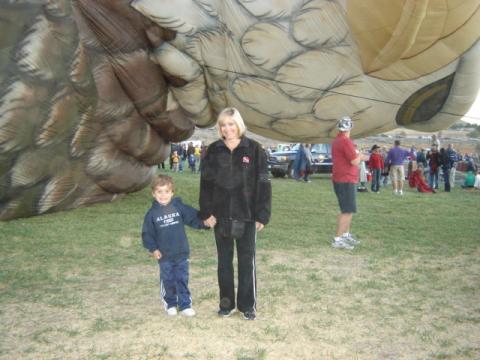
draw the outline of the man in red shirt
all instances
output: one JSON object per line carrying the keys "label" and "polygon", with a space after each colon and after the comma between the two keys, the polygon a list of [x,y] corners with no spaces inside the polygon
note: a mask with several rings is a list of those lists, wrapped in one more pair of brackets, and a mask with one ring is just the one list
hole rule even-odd
{"label": "man in red shirt", "polygon": [[350,137],[350,132],[353,127],[353,123],[350,117],[344,117],[338,121],[337,127],[339,132],[332,144],[332,157],[333,163],[332,178],[334,190],[338,200],[340,211],[337,220],[336,236],[332,242],[332,247],[339,248],[353,249],[355,245],[360,242],[354,238],[350,232],[350,227],[353,215],[356,211],[356,188],[358,181],[359,165],[361,161],[367,161],[369,157],[357,151]]}

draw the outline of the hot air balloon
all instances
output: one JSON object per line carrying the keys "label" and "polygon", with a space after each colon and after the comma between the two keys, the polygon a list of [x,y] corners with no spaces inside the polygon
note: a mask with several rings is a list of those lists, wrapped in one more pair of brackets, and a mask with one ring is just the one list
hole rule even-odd
{"label": "hot air balloon", "polygon": [[391,130],[400,126],[425,131],[437,131],[448,127],[468,111],[478,92],[480,81],[480,0],[361,0],[175,0],[90,0],[18,1],[8,0],[1,3],[0,50],[0,220],[43,214],[112,199],[145,187],[154,175],[156,166],[168,156],[170,143],[190,138],[195,127],[210,127],[223,107],[232,106],[239,108],[250,131],[279,140],[306,142],[329,142],[335,134],[335,123],[341,116],[349,116],[355,121],[352,137],[362,137]]}

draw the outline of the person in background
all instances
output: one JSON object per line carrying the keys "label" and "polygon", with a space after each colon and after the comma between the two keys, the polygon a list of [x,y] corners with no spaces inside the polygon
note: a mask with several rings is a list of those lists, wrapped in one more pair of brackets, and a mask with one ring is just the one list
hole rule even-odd
{"label": "person in background", "polygon": [[179,158],[178,167],[178,171],[182,172],[184,167],[184,161],[186,158],[186,150],[185,146],[180,143],[177,149],[177,154]]}
{"label": "person in background", "polygon": [[384,166],[383,168],[381,182],[383,187],[384,187],[388,186],[389,174],[389,168],[385,163],[387,154],[387,150],[386,147],[382,147],[380,151],[380,154],[384,160]]}
{"label": "person in background", "polygon": [[426,150],[423,148],[421,148],[417,153],[416,159],[417,165],[419,165],[421,164],[424,169],[427,168],[428,165],[426,157]]}
{"label": "person in background", "polygon": [[371,190],[374,193],[379,193],[380,189],[380,185],[381,175],[384,169],[384,160],[380,152],[380,147],[376,144],[372,146],[371,151],[370,157],[368,162],[368,166],[370,171],[372,175]]}
{"label": "person in background", "polygon": [[410,148],[410,153],[409,155],[411,160],[416,161],[417,154],[417,150],[415,146],[416,145],[412,145]]}
{"label": "person in background", "polygon": [[408,158],[407,174],[406,176],[407,180],[413,172],[415,169],[416,171],[416,164],[417,151],[415,145],[412,145],[410,148]]}
{"label": "person in background", "polygon": [[449,159],[450,165],[450,175],[449,180],[450,186],[452,189],[455,185],[456,170],[457,162],[459,161],[459,157],[457,153],[454,149],[452,143],[449,143],[447,149],[447,155]]}
{"label": "person in background", "polygon": [[469,171],[475,172],[475,166],[473,158],[474,157],[470,154],[466,153],[464,156],[464,160],[466,164],[466,169],[467,173]]}
{"label": "person in background", "polygon": [[404,161],[409,157],[409,152],[406,150],[400,147],[400,140],[394,140],[394,148],[390,149],[387,155],[386,162],[387,166],[391,169],[389,170],[391,178],[393,189],[393,193],[396,194],[403,195],[403,186],[405,178]]}
{"label": "person in background", "polygon": [[436,145],[437,149],[440,149],[441,148],[441,144],[439,139],[436,134],[432,134],[431,139],[431,141],[432,145]]}
{"label": "person in background", "polygon": [[173,171],[173,160],[172,162],[173,156],[172,156],[173,154],[176,150],[178,155],[178,149],[179,145],[176,143],[171,143],[170,148],[169,165],[169,169]]}
{"label": "person in background", "polygon": [[465,177],[464,183],[461,188],[468,189],[474,188],[475,184],[476,177],[473,171],[471,170],[467,170]]}
{"label": "person in background", "polygon": [[178,172],[179,170],[180,157],[175,149],[171,155],[172,169],[173,172]]}
{"label": "person in background", "polygon": [[199,145],[197,145],[195,146],[194,155],[196,159],[196,163],[198,164],[198,169],[200,168],[201,152],[201,146]]}
{"label": "person in background", "polygon": [[439,158],[441,166],[444,179],[444,191],[446,192],[450,192],[450,174],[449,176],[450,170],[450,160],[446,149],[442,148],[441,147],[439,154]]}
{"label": "person in background", "polygon": [[189,142],[187,146],[187,160],[189,156],[189,155],[193,154],[194,156],[195,152],[195,147],[193,143],[194,142]]}
{"label": "person in background", "polygon": [[368,181],[368,174],[366,164],[364,160],[361,160],[359,164],[359,182],[357,186],[357,191],[360,192],[368,192],[368,187],[367,189]]}
{"label": "person in background", "polygon": [[424,176],[424,172],[423,163],[418,163],[416,169],[412,169],[412,173],[409,179],[409,181],[410,187],[415,188],[420,192],[425,193],[435,193],[435,189],[434,191],[426,182]]}
{"label": "person in background", "polygon": [[432,144],[431,150],[427,153],[426,157],[428,162],[429,170],[429,186],[434,189],[438,189],[439,172],[441,164],[440,162],[440,158],[437,145],[436,144]]}
{"label": "person in background", "polygon": [[332,177],[333,186],[338,202],[340,209],[340,213],[337,218],[336,234],[331,244],[333,248],[352,249],[360,242],[354,238],[350,231],[353,214],[357,212],[356,202],[357,184],[359,180],[359,172],[358,167],[361,161],[367,161],[369,157],[357,151],[354,144],[350,138],[350,132],[353,127],[353,123],[351,117],[343,117],[338,121],[337,126],[338,133],[332,144],[332,158],[333,162]]}
{"label": "person in background", "polygon": [[300,158],[300,174],[299,174],[303,179],[303,181],[308,183],[312,181],[308,178],[311,172],[311,168],[313,163],[313,159],[311,151],[311,144],[304,144],[304,145],[301,151]]}
{"label": "person in background", "polygon": [[293,176],[295,180],[299,181],[301,177],[302,165],[302,159],[304,155],[304,147],[303,143],[300,143],[296,152],[293,164]]}
{"label": "person in background", "polygon": [[477,173],[475,177],[474,183],[474,187],[475,189],[479,189],[480,191],[480,170],[477,170]]}
{"label": "person in background", "polygon": [[[261,231],[269,221],[271,212],[271,184],[268,173],[266,154],[259,143],[245,136],[246,128],[240,112],[234,108],[226,108],[220,112],[216,125],[220,139],[210,144],[205,155],[200,183],[200,216],[208,226],[215,226],[215,238],[217,249],[218,265],[217,272],[220,296],[218,315],[222,317],[229,317],[238,308],[245,320],[255,320],[257,300],[256,277],[256,264],[255,259],[257,231]],[[235,298],[233,259],[236,244],[238,269],[237,297]]]}
{"label": "person in background", "polygon": [[467,189],[469,189],[474,188],[476,179],[477,178],[476,173],[478,176],[478,170],[474,162],[472,154],[465,153],[463,157],[463,159],[466,165],[465,171],[466,171],[465,179],[462,188]]}
{"label": "person in background", "polygon": [[191,152],[188,156],[188,164],[190,169],[192,173],[195,173],[196,171],[196,157],[194,152]]}

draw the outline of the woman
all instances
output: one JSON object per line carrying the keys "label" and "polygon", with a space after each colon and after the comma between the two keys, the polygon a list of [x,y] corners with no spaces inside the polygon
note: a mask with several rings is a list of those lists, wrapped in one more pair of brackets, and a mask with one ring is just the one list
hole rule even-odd
{"label": "woman", "polygon": [[[226,108],[218,115],[217,128],[220,138],[208,147],[203,163],[200,190],[200,217],[210,226],[214,228],[218,260],[218,280],[220,293],[219,316],[227,317],[235,311],[236,306],[248,321],[256,318],[256,289],[255,252],[256,232],[262,230],[269,220],[271,211],[271,186],[268,174],[266,155],[260,144],[244,136],[246,128],[238,109]],[[238,293],[235,301],[234,275],[233,264],[234,242],[236,246],[238,261]]]}

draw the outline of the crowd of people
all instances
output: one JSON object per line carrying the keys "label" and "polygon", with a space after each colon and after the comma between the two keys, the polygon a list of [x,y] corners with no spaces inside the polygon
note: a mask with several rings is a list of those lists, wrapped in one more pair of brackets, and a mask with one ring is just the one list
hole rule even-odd
{"label": "crowd of people", "polygon": [[[409,186],[416,189],[420,192],[434,193],[439,190],[439,184],[443,182],[445,192],[450,192],[456,183],[457,173],[457,168],[465,172],[465,180],[462,185],[463,188],[480,188],[480,175],[478,167],[472,154],[461,154],[455,150],[451,143],[444,147],[440,147],[439,139],[432,135],[432,143],[430,148],[417,150],[413,145],[409,150],[402,148],[399,140],[395,140],[394,145],[390,150],[380,149],[376,144],[372,148],[368,165],[372,180],[372,192],[378,192],[380,188],[379,183],[387,184],[391,180],[393,194],[404,195],[404,182],[408,181]],[[471,181],[472,178],[478,178],[475,186],[475,180]]]}
{"label": "crowd of people", "polygon": [[[379,193],[381,188],[391,183],[394,194],[403,195],[405,190],[404,184],[408,183],[409,187],[425,193],[434,193],[439,190],[439,184],[444,183],[444,192],[449,192],[455,185],[457,181],[457,169],[465,173],[465,178],[461,186],[466,189],[480,189],[480,170],[478,166],[479,161],[473,154],[457,152],[451,142],[445,147],[440,147],[440,140],[433,134],[430,148],[421,148],[417,150],[415,146],[411,146],[409,150],[402,148],[399,140],[395,140],[392,148],[387,149],[376,144],[369,149],[362,151],[369,155],[369,159],[358,164],[359,178],[356,191],[363,192],[368,191],[368,186],[370,182],[370,192]],[[194,173],[201,171],[203,159],[206,153],[207,145],[203,142],[194,142],[172,143],[169,161],[169,169],[174,172],[180,172],[187,170]],[[311,168],[313,161],[311,150],[311,144],[300,144],[297,151],[293,168],[294,178],[298,181],[310,182]],[[267,147],[267,153],[273,151]],[[165,170],[165,163],[160,165]]]}
{"label": "crowd of people", "polygon": [[[440,140],[433,134],[431,147],[417,150],[415,146],[411,146],[408,150],[402,147],[399,140],[395,140],[392,148],[388,150],[375,144],[370,149],[362,151],[370,156],[368,160],[358,163],[359,180],[356,191],[367,192],[369,182],[372,193],[379,193],[381,188],[391,183],[393,194],[404,195],[405,183],[421,192],[434,193],[439,190],[439,183],[444,183],[444,192],[450,192],[457,182],[457,168],[465,173],[465,179],[461,186],[466,189],[473,188],[480,189],[480,173],[477,165],[478,161],[472,154],[462,154],[456,151],[451,143],[445,148],[440,146]],[[311,150],[311,144],[300,144],[297,151],[293,165],[293,177],[298,181],[311,182],[309,178],[313,161]]]}
{"label": "crowd of people", "polygon": [[[206,152],[207,147],[204,142],[199,143],[195,144],[192,142],[186,142],[182,143],[171,143],[169,162],[169,169],[174,172],[179,172],[183,171],[187,168],[193,173],[197,172],[201,170],[201,161],[204,157]],[[160,166],[161,168],[165,169],[165,165],[163,162]]]}

